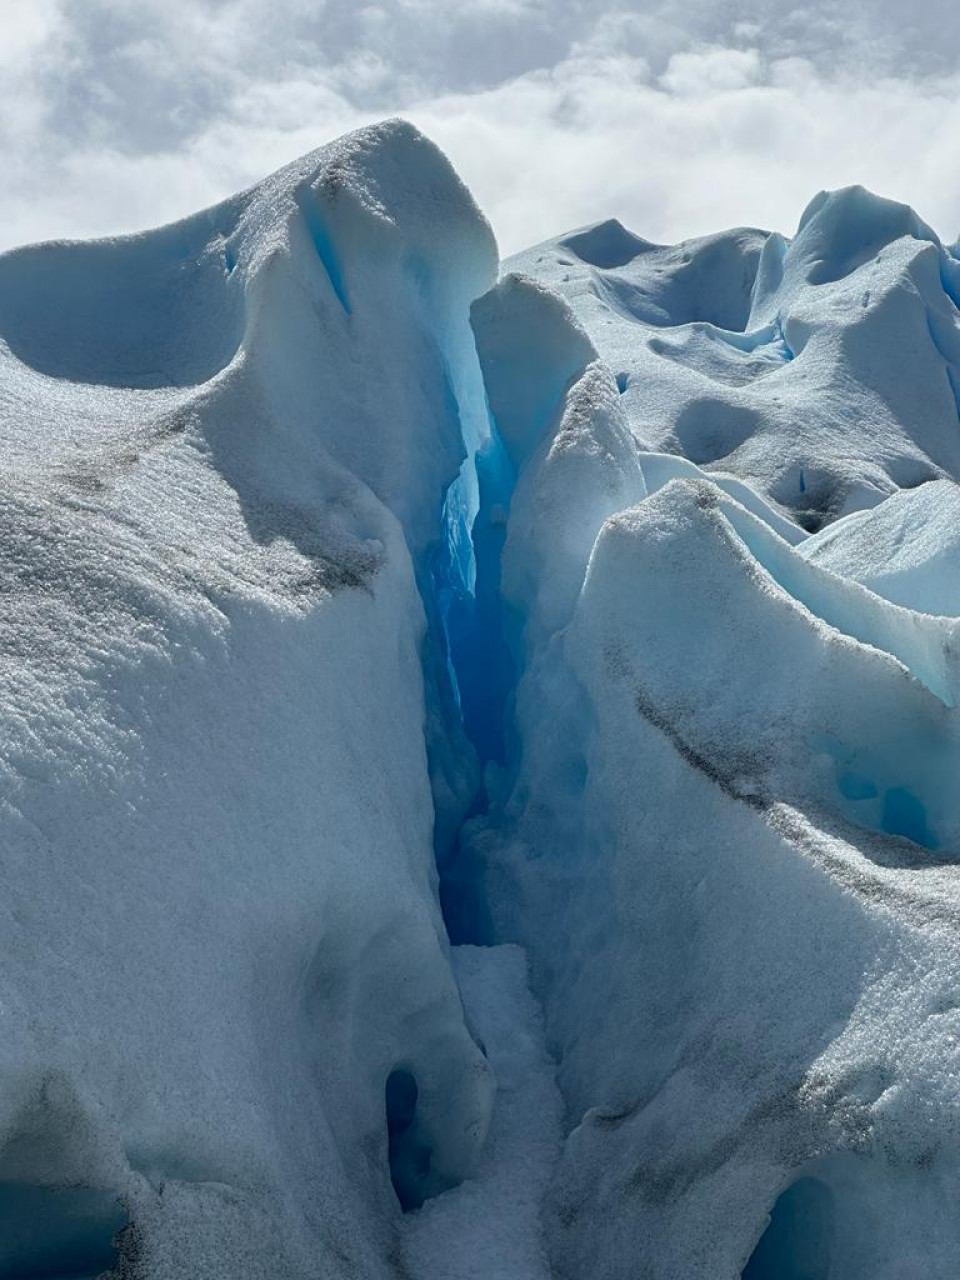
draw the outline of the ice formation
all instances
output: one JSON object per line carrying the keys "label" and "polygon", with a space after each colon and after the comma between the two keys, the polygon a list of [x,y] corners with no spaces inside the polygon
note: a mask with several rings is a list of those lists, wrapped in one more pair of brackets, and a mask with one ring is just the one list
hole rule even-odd
{"label": "ice formation", "polygon": [[654,246],[612,220],[557,237],[500,266],[492,231],[442,155],[410,126],[394,121],[359,131],[308,156],[234,199],[173,226],[116,241],[37,245],[0,256],[0,586],[0,853],[5,888],[0,928],[0,1280],[160,1280],[474,1280],[953,1280],[960,1246],[953,1194],[960,1171],[960,787],[960,261],[912,211],[855,187],[814,198],[793,238],[741,229],[674,246]]}
{"label": "ice formation", "polygon": [[[388,1174],[386,1080],[399,1070],[416,1082],[415,1112],[393,1162],[396,1181],[433,1193],[474,1168],[489,1120],[493,1075],[464,1022],[438,903],[424,718],[425,617],[415,581],[425,578],[445,490],[458,476],[470,407],[483,404],[468,307],[496,276],[493,235],[434,146],[399,124],[362,133],[312,155],[240,198],[174,227],[115,244],[39,246],[0,258],[3,466],[2,850],[4,879],[0,1123],[0,1217],[16,1218],[21,1197],[82,1184],[96,1192],[88,1232],[112,1239],[117,1199],[130,1220],[119,1249],[130,1274],[158,1277],[390,1276],[396,1200]],[[12,1277],[85,1274],[67,1241],[58,1260],[5,1231],[0,1274]],[[49,1216],[75,1217],[68,1199],[52,1199]]]}

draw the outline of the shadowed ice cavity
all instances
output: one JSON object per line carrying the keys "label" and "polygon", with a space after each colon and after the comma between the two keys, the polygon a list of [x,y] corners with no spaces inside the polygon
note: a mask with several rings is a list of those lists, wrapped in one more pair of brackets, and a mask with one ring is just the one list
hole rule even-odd
{"label": "shadowed ice cavity", "polygon": [[114,1240],[127,1224],[127,1216],[116,1197],[108,1191],[84,1187],[50,1187],[0,1181],[0,1280],[90,1280],[111,1268],[118,1259]]}
{"label": "shadowed ice cavity", "polygon": [[824,1183],[813,1177],[804,1177],[797,1180],[781,1194],[772,1210],[769,1223],[742,1273],[742,1280],[829,1280],[834,1237],[834,1195]]}
{"label": "shadowed ice cavity", "polygon": [[[745,228],[666,246],[651,245],[620,228],[623,254],[604,253],[610,239],[609,224],[599,224],[560,243],[597,270],[593,277],[593,291],[611,310],[624,319],[646,325],[670,328],[703,322],[730,334],[742,333],[748,325],[754,283],[767,233]],[[638,246],[629,257],[624,256],[628,242]]]}
{"label": "shadowed ice cavity", "polygon": [[640,255],[655,249],[654,245],[630,232],[617,219],[610,219],[573,234],[559,242],[559,247],[572,251],[584,262],[601,269],[612,269],[624,266]]}
{"label": "shadowed ice cavity", "polygon": [[431,1148],[421,1132],[417,1114],[419,1087],[415,1076],[407,1068],[395,1068],[389,1076],[385,1088],[385,1105],[388,1136],[388,1156],[391,1180],[402,1210],[408,1212],[421,1206],[425,1200],[449,1188],[450,1182],[436,1174],[431,1167]]}

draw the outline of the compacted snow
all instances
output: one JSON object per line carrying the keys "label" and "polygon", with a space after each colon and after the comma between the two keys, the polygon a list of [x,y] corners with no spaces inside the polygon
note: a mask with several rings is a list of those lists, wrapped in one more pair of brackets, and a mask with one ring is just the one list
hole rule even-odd
{"label": "compacted snow", "polygon": [[[112,245],[45,245],[0,257],[0,431],[3,437],[0,788],[3,872],[0,1073],[0,1273],[12,1277],[96,1274],[110,1257],[119,1199],[131,1224],[121,1240],[123,1264],[154,1278],[390,1275],[396,1201],[389,1177],[384,1085],[394,1070],[412,1074],[418,1092],[413,1136],[394,1161],[399,1182],[424,1151],[421,1192],[455,1184],[477,1165],[489,1119],[495,1081],[464,1020],[437,897],[424,693],[425,616],[419,593],[446,488],[457,478],[471,407],[483,402],[468,305],[496,278],[494,237],[444,159],[409,127],[393,125],[364,132],[306,158],[242,197],[175,227]],[[74,1203],[53,1188],[91,1187],[77,1247]],[[20,1231],[21,1204],[41,1201],[36,1227]]]}
{"label": "compacted snow", "polygon": [[167,228],[122,240],[33,246],[0,256],[0,862],[0,1280],[475,1280],[953,1280],[958,1271],[960,1152],[960,486],[960,261],[911,210],[856,188],[815,197],[793,238],[743,228],[675,246],[654,246],[612,220],[557,237],[500,266],[491,229],[442,155],[410,126],[394,120],[341,138],[222,205]]}
{"label": "compacted snow", "polygon": [[411,1276],[466,1280],[549,1280],[550,1274],[540,1220],[540,1206],[559,1153],[562,1108],[554,1077],[554,1066],[544,1046],[540,1012],[528,988],[523,950],[515,946],[464,947],[453,950],[454,971],[460,985],[468,1022],[486,1052],[498,1080],[493,1115],[482,1162],[473,1177],[448,1193],[427,1201],[417,1212],[409,1214],[404,1225],[403,1256]]}

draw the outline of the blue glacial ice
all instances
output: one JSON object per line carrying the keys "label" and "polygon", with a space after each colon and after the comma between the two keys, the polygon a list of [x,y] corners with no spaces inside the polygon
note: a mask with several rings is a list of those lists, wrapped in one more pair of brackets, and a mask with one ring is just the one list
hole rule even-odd
{"label": "blue glacial ice", "polygon": [[960,1170],[960,495],[960,264],[912,210],[857,188],[815,196],[793,237],[746,228],[661,247],[610,220],[558,236],[501,265],[490,227],[440,152],[409,125],[390,120],[327,145],[234,198],[172,226],[113,241],[35,245],[0,256],[0,858],[0,1276],[12,1280],[389,1280],[954,1280],[960,1256],[954,1201]]}

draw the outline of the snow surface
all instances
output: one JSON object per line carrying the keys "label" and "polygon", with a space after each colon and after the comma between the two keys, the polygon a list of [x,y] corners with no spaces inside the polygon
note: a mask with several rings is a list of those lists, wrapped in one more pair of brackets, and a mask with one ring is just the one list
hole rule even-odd
{"label": "snow surface", "polygon": [[[425,719],[425,616],[416,585],[438,535],[444,491],[459,473],[469,415],[483,395],[468,322],[469,302],[495,279],[493,235],[444,159],[408,126],[388,123],[312,154],[243,196],[176,226],[114,244],[38,246],[0,258],[0,431],[2,435],[0,745],[3,880],[0,1073],[0,1190],[88,1185],[127,1207],[124,1263],[151,1277],[282,1277],[325,1276],[388,1275],[398,1209],[388,1172],[384,1082],[398,1066],[416,1075],[418,1139],[430,1155],[424,1191],[450,1186],[477,1165],[489,1119],[493,1076],[465,1025],[437,899]],[[3,1274],[49,1274],[28,1245],[0,1244]]]}
{"label": "snow surface", "polygon": [[117,241],[31,246],[0,257],[0,674],[0,1276],[15,1280],[315,1280],[545,1280],[954,1280],[960,1248],[954,1193],[960,1173],[960,709],[960,263],[913,211],[857,188],[816,196],[793,238],[743,228],[675,246],[654,246],[611,220],[554,238],[499,267],[492,231],[440,152],[408,125],[392,120],[334,142],[225,203],[170,227]]}
{"label": "snow surface", "polygon": [[568,300],[622,388],[625,411],[637,438],[649,448],[681,454],[700,466],[738,475],[813,531],[846,512],[870,507],[897,490],[943,476],[960,480],[960,441],[955,430],[960,372],[960,329],[956,306],[960,265],[911,210],[857,188],[816,196],[804,214],[796,238],[741,229],[673,246],[650,246],[613,221],[547,242],[512,258],[506,266],[553,288]]}
{"label": "snow surface", "polygon": [[460,1280],[549,1280],[550,1273],[540,1227],[540,1208],[560,1148],[561,1106],[553,1064],[544,1047],[540,1011],[528,988],[524,954],[517,946],[454,948],[452,956],[470,1026],[485,1050],[497,1079],[497,1093],[485,1154],[475,1175],[450,1192],[429,1201],[404,1221],[403,1257],[410,1275]]}
{"label": "snow surface", "polygon": [[[568,303],[566,351],[588,338],[600,363],[556,363],[557,412],[520,463],[502,555],[503,628],[516,658],[506,768],[489,777],[489,810],[466,823],[459,866],[460,926],[478,938],[514,938],[528,947],[566,1107],[566,1140],[546,1205],[554,1276],[850,1280],[955,1275],[958,1243],[952,1204],[960,1163],[956,993],[960,982],[957,667],[951,521],[960,435],[950,359],[957,322],[950,257],[910,212],[854,190],[815,200],[792,244],[743,231],[668,250],[646,245],[609,222],[514,258],[498,290],[555,287]],[[524,403],[502,385],[501,334],[514,312],[474,307],[474,328],[492,405]],[[511,356],[518,380],[526,363],[519,330]],[[531,360],[544,365],[535,326]]]}
{"label": "snow surface", "polygon": [[954,617],[960,615],[960,487],[944,479],[899,492],[871,510],[853,513],[805,541],[799,553],[806,559],[860,583],[889,600],[914,611]]}

